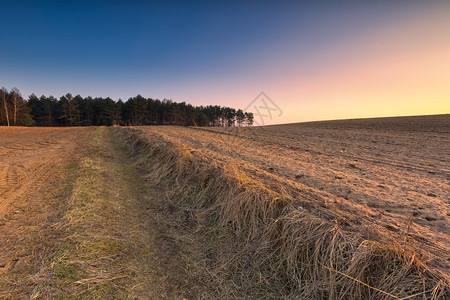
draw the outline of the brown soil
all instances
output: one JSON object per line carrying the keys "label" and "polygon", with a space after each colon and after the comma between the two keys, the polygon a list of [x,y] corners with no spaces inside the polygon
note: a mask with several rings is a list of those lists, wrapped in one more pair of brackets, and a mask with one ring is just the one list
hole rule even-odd
{"label": "brown soil", "polygon": [[[368,238],[377,239],[381,236],[400,241],[406,237],[422,255],[428,266],[447,277],[450,272],[450,237],[449,232],[450,208],[449,204],[450,156],[450,115],[435,116],[352,120],[305,123],[249,128],[196,128],[164,127],[139,127],[150,136],[156,134],[173,143],[180,143],[193,153],[221,164],[235,164],[242,171],[275,190],[285,189],[297,200],[299,208],[322,218],[339,222],[349,231],[358,231]],[[274,182],[282,183],[282,188]]]}

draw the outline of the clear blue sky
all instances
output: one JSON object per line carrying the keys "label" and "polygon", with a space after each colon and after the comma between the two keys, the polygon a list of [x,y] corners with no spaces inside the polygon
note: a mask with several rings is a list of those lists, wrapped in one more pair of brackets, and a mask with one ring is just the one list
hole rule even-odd
{"label": "clear blue sky", "polygon": [[[289,122],[319,119],[446,112],[449,107],[442,104],[443,98],[448,96],[445,79],[423,78],[410,78],[410,73],[435,73],[448,65],[449,60],[436,49],[448,50],[450,34],[448,16],[450,5],[444,1],[345,1],[321,1],[311,6],[298,1],[36,1],[0,1],[0,85],[10,88],[17,87],[26,98],[30,93],[60,96],[66,93],[127,99],[139,93],[146,97],[171,98],[176,101],[185,101],[196,105],[217,104],[244,108],[261,91],[265,91],[285,112],[282,118],[273,122]],[[408,95],[416,80],[431,83],[426,86],[442,92],[434,98],[436,110],[425,110],[420,102],[413,110],[402,113],[401,109],[388,110],[393,106],[382,106],[384,110],[370,111],[372,105],[378,101]],[[372,82],[379,82],[378,73],[391,72],[390,66],[403,57],[409,61],[397,67],[400,90],[389,87],[390,79],[373,86],[361,81],[361,76]],[[362,103],[360,109],[340,112],[332,107],[353,106],[356,98]],[[419,57],[424,64],[409,70]],[[355,89],[370,91],[368,95],[355,93]],[[442,86],[436,88],[429,85],[438,81]],[[430,63],[426,58],[440,56]],[[380,90],[389,92],[379,95]],[[379,70],[380,64],[387,68]]]}

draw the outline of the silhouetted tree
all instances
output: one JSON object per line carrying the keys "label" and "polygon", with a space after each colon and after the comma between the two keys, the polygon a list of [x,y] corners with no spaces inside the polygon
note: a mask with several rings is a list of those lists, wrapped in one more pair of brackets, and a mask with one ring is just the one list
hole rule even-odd
{"label": "silhouetted tree", "polygon": [[253,113],[249,112],[245,112],[245,123],[246,123],[248,127],[249,126],[253,125],[254,122],[254,118]]}
{"label": "silhouetted tree", "polygon": [[242,124],[243,124],[245,120],[245,116],[244,112],[240,109],[238,109],[236,113],[236,121],[238,125],[238,126],[242,126]]}

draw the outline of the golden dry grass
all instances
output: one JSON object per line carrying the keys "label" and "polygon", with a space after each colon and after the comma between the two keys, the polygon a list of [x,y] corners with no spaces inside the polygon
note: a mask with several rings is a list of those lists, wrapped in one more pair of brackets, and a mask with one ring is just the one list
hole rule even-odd
{"label": "golden dry grass", "polygon": [[276,177],[271,177],[270,185],[258,180],[239,169],[240,161],[230,157],[220,160],[204,152],[187,147],[180,142],[165,135],[164,130],[158,132],[139,129],[127,129],[119,128],[115,131],[121,138],[121,142],[129,146],[131,155],[146,174],[148,182],[157,183],[161,189],[166,191],[166,197],[161,200],[161,206],[167,205],[172,218],[166,221],[168,226],[173,226],[172,238],[185,252],[185,257],[191,263],[190,275],[214,291],[216,297],[227,298],[254,298],[321,299],[445,299],[449,297],[449,278],[428,268],[407,238],[399,240],[374,231],[365,236],[364,232],[350,229],[337,222],[316,216],[307,210],[297,207],[297,201]]}

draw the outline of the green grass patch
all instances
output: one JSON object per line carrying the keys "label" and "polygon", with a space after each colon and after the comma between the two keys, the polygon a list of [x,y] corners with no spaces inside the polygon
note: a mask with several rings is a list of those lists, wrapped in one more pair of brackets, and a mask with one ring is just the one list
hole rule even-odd
{"label": "green grass patch", "polygon": [[58,282],[59,287],[65,287],[76,281],[81,279],[82,277],[78,274],[77,273],[75,266],[61,262],[61,263],[55,265],[52,270],[53,274],[53,275]]}
{"label": "green grass patch", "polygon": [[122,249],[121,245],[118,242],[110,240],[100,240],[93,244],[88,246],[86,249],[86,253],[89,255],[93,255],[97,257],[111,255],[117,254],[121,253]]}

